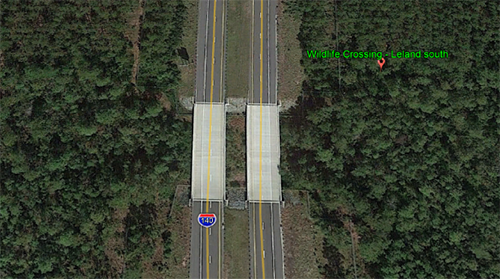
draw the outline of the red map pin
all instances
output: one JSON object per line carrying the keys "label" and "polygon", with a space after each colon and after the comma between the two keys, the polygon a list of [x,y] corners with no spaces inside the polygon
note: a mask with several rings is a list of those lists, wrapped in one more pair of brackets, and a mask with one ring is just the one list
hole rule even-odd
{"label": "red map pin", "polygon": [[382,68],[385,63],[385,59],[383,57],[381,60],[377,60],[378,63],[380,67],[380,72]]}

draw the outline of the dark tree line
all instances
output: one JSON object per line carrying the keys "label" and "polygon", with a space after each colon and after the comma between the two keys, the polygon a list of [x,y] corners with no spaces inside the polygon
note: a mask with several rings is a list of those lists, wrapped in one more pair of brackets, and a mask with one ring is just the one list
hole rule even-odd
{"label": "dark tree line", "polygon": [[[325,252],[330,263],[321,268],[327,278],[375,277],[381,278],[498,278],[500,273],[500,100],[500,18],[497,1],[344,1],[324,0],[312,1],[290,0],[286,8],[302,22],[299,37],[303,53],[302,64],[307,75],[302,96],[290,118],[282,119],[282,179],[285,187],[310,189],[315,194],[317,223],[325,232]],[[445,59],[387,59],[381,73],[374,59],[307,59],[307,50],[342,50],[354,51],[447,51],[450,57]]]}
{"label": "dark tree line", "polygon": [[130,82],[133,68],[132,42],[125,37],[131,14],[139,8],[141,1],[19,1],[7,0],[0,3],[0,278],[78,277],[99,278],[125,276],[137,278],[144,270],[146,261],[157,272],[165,272],[163,258],[168,256],[170,243],[164,216],[177,182],[189,178],[191,124],[176,119],[174,107],[179,72],[173,62],[180,40],[185,11],[182,1],[148,0],[140,40],[140,70],[137,87]]}

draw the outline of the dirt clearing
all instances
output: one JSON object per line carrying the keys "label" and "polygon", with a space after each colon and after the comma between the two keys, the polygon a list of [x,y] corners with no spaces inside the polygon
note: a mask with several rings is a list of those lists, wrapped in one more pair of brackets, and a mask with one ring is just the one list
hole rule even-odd
{"label": "dirt clearing", "polygon": [[300,29],[300,20],[293,17],[293,15],[285,11],[287,6],[286,4],[289,0],[279,1],[278,10],[278,24],[277,28],[278,34],[278,99],[284,101],[294,101],[300,96],[301,92],[302,83],[305,77],[300,61],[302,56],[302,51],[297,36]]}
{"label": "dirt clearing", "polygon": [[191,208],[186,206],[175,205],[172,210],[171,219],[169,226],[169,231],[171,234],[171,256],[166,259],[166,266],[168,266],[168,278],[189,278],[189,266],[191,227]]}
{"label": "dirt clearing", "polygon": [[282,218],[285,259],[285,277],[293,279],[312,278],[323,278],[318,267],[324,265],[326,261],[323,257],[323,236],[318,228],[315,227],[314,223],[310,218],[308,212],[308,202],[306,192],[288,191],[293,198],[287,202],[282,210]]}
{"label": "dirt clearing", "polygon": [[141,25],[144,13],[143,4],[144,6],[144,0],[138,0],[138,7],[132,12],[128,16],[128,20],[127,20],[129,28],[125,30],[125,37],[132,42],[133,46],[132,51],[134,58],[134,62],[132,70],[132,74],[131,83],[136,85],[137,80],[137,76],[139,68],[139,59],[140,53],[139,49],[140,39],[140,34]]}
{"label": "dirt clearing", "polygon": [[198,1],[193,0],[183,1],[187,8],[187,14],[183,29],[183,35],[181,44],[181,48],[185,48],[186,52],[189,57],[187,61],[179,57],[176,61],[181,73],[181,78],[179,88],[179,97],[193,97],[195,92],[196,66],[196,50],[198,26]]}

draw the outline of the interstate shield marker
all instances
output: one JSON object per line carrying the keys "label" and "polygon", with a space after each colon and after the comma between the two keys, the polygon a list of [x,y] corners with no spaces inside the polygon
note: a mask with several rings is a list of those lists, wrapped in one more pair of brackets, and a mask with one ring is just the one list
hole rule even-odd
{"label": "interstate shield marker", "polygon": [[217,219],[215,214],[211,213],[203,213],[198,215],[198,223],[202,226],[206,228],[208,228],[214,225],[215,224]]}

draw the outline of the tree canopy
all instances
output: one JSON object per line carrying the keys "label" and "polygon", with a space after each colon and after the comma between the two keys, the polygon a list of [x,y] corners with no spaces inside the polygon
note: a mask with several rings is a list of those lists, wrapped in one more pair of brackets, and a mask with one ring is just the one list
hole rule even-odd
{"label": "tree canopy", "polygon": [[[123,275],[137,278],[146,268],[144,262],[149,263],[149,269],[164,272],[163,257],[168,256],[170,243],[164,216],[177,183],[189,177],[191,124],[176,118],[175,103],[179,72],[173,61],[181,38],[185,11],[182,1],[138,0],[112,1],[21,1],[8,0],[0,2],[0,265],[0,278],[78,277],[101,278]],[[139,61],[136,84],[130,82],[136,57]],[[133,41],[130,34],[138,36],[138,42]],[[134,51],[134,43],[139,43],[139,48]]]}
{"label": "tree canopy", "polygon": [[[496,1],[342,1],[326,0],[310,1],[290,0],[286,9],[301,21],[299,38],[303,52],[302,62],[307,78],[303,86],[303,96],[289,118],[282,119],[282,175],[284,187],[313,190],[316,206],[316,222],[325,232],[325,250],[329,263],[321,268],[327,278],[353,278],[357,276],[383,278],[497,278],[500,273],[500,152],[500,75],[499,67],[500,47],[500,18]],[[436,59],[387,59],[381,72],[375,59],[307,58],[307,50],[393,51],[447,51],[450,58]]]}

